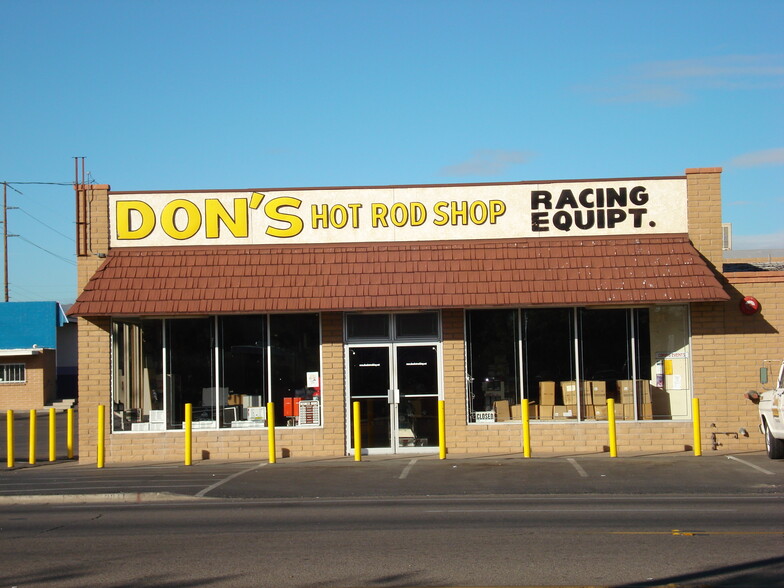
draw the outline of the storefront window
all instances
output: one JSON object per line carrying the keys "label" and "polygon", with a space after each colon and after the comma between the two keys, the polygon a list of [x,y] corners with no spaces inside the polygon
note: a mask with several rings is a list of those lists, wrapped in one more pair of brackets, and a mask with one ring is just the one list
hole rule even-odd
{"label": "storefront window", "polygon": [[291,425],[320,425],[320,335],[318,314],[303,315],[260,315],[198,318],[117,320],[113,322],[113,431],[153,431],[182,428],[185,404],[192,404],[193,429],[239,428],[267,426],[267,403],[274,401],[279,423]]}
{"label": "storefront window", "polygon": [[643,373],[643,378],[650,381],[650,400],[652,417],[658,419],[685,419],[690,417],[691,393],[688,312],[688,306],[657,306],[650,311],[650,344],[651,352],[646,363],[647,375]]}
{"label": "storefront window", "polygon": [[217,421],[217,410],[215,392],[213,341],[212,335],[214,320],[210,318],[201,319],[175,319],[166,321],[167,329],[167,423],[170,428],[180,428],[185,417],[184,412],[186,403],[192,404],[192,416],[195,428],[215,428]]}
{"label": "storefront window", "polygon": [[159,320],[128,320],[113,322],[113,361],[114,365],[113,376],[114,399],[113,404],[113,431],[136,430],[165,430],[166,422],[164,418],[163,335],[163,322]]}
{"label": "storefront window", "polygon": [[[688,418],[691,393],[689,363],[688,306],[673,306],[630,309],[540,309],[467,311],[466,318],[469,379],[468,386],[469,422],[495,422],[508,420],[505,403],[497,404],[498,400],[510,402],[513,421],[520,418],[515,382],[518,374],[522,373],[524,398],[530,400],[530,418],[545,420],[607,420],[608,398],[613,400],[616,420],[627,420]],[[514,325],[518,315],[521,319],[520,334]]]}
{"label": "storefront window", "polygon": [[391,336],[389,314],[348,314],[346,317],[346,340],[389,340]]}
{"label": "storefront window", "polygon": [[221,371],[221,385],[219,389],[221,411],[220,416],[220,427],[233,428],[262,424],[266,411],[267,358],[266,325],[267,317],[262,314],[252,316],[241,316],[219,317]]}
{"label": "storefront window", "polygon": [[[271,399],[275,404],[276,422],[291,424],[298,422],[305,424],[300,417],[300,407],[301,401],[320,401],[320,385],[319,326],[318,315],[308,314],[306,315],[271,315],[270,320],[271,386]],[[314,406],[310,402],[304,406]]]}
{"label": "storefront window", "polygon": [[467,312],[468,368],[468,386],[469,390],[468,407],[471,422],[481,422],[501,420],[511,420],[512,407],[518,404],[519,400],[517,376],[518,372],[517,321],[518,311],[509,309],[502,310],[480,310]]}
{"label": "storefront window", "polygon": [[638,350],[642,347],[647,349],[647,340],[641,340],[636,330],[639,321],[635,322],[634,317],[641,312],[628,309],[580,309],[578,313],[580,326],[581,376],[581,385],[578,390],[581,404],[581,412],[586,419],[606,419],[607,399],[613,399],[615,404],[616,419],[635,419],[635,410],[641,408],[635,404],[643,399],[635,398],[636,393],[641,390],[636,373],[640,370],[635,369],[633,348],[636,340]]}
{"label": "storefront window", "polygon": [[[560,405],[576,404],[576,400],[569,401],[569,390],[565,399],[562,383],[575,381],[573,310],[569,309],[529,309],[523,311],[523,346],[524,356],[523,365],[525,376],[525,397],[535,405],[534,415],[538,414],[541,408],[542,416],[546,417],[545,412],[553,410],[549,407]],[[574,413],[576,419],[576,407]]]}
{"label": "storefront window", "polygon": [[439,338],[439,314],[436,312],[422,312],[418,313],[402,313],[394,315],[395,325],[395,335],[397,340],[408,339],[418,339],[433,340]]}

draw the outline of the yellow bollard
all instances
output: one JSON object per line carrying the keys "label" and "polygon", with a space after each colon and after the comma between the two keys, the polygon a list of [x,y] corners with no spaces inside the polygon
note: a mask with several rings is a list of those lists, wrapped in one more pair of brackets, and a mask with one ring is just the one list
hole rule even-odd
{"label": "yellow bollard", "polygon": [[74,455],[74,420],[73,409],[71,408],[67,410],[67,433],[66,437],[67,451],[67,455],[68,459],[73,459]]}
{"label": "yellow bollard", "polygon": [[29,464],[34,465],[36,462],[36,427],[37,423],[36,420],[37,416],[36,414],[36,410],[32,409],[34,410],[30,410],[29,437]]}
{"label": "yellow bollard", "polygon": [[693,424],[694,454],[694,456],[702,456],[701,445],[701,427],[699,403],[699,398],[692,398]]}
{"label": "yellow bollard", "polygon": [[610,398],[607,401],[608,425],[609,431],[610,457],[617,457],[616,425],[615,421],[614,404],[614,400]]}
{"label": "yellow bollard", "polygon": [[14,446],[14,415],[13,410],[7,410],[7,467],[12,469],[15,465]]}
{"label": "yellow bollard", "polygon": [[49,408],[49,461],[52,462],[56,461],[56,412],[54,408]]}
{"label": "yellow bollard", "polygon": [[267,405],[267,415],[269,456],[268,460],[270,464],[276,463],[276,451],[275,428],[275,422],[274,403],[270,401]]}
{"label": "yellow bollard", "polygon": [[188,466],[192,465],[192,403],[185,403],[185,415],[184,426],[185,432],[184,455],[184,465]]}
{"label": "yellow bollard", "polygon": [[438,416],[439,438],[439,459],[445,460],[446,456],[445,410],[445,401],[441,399],[438,403]]}
{"label": "yellow bollard", "polygon": [[522,399],[521,402],[522,426],[523,432],[523,452],[525,458],[531,458],[530,419],[529,401],[526,399]]}
{"label": "yellow bollard", "polygon": [[361,461],[361,425],[360,404],[358,401],[354,401],[352,405],[353,422],[354,432],[354,461]]}
{"label": "yellow bollard", "polygon": [[98,405],[98,437],[97,460],[97,467],[102,469],[105,465],[105,405]]}

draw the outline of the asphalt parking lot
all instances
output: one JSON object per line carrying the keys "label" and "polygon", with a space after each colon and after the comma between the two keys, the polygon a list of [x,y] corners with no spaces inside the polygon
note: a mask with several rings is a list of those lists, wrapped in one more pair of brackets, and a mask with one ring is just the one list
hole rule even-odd
{"label": "asphalt parking lot", "polygon": [[266,462],[196,462],[191,466],[175,463],[95,466],[66,461],[25,464],[0,472],[0,503],[185,500],[196,499],[332,499],[446,496],[603,495],[675,494],[684,495],[770,494],[784,496],[784,460],[769,460],[762,451],[739,454],[717,454],[695,457],[690,454],[670,454],[612,458],[605,454],[546,457],[526,459],[519,455],[461,456],[440,460],[437,455],[370,456],[357,463],[350,457],[323,459],[283,459],[272,465]]}

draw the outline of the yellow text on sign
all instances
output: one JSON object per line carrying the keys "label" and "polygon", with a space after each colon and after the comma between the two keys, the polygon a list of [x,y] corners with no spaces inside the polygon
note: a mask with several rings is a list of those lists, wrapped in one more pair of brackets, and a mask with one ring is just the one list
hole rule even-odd
{"label": "yellow text on sign", "polygon": [[[233,210],[229,211],[221,200],[214,198],[205,199],[201,207],[192,201],[184,199],[175,199],[169,202],[161,209],[159,218],[151,205],[141,200],[120,200],[116,202],[116,227],[118,240],[139,240],[150,236],[158,225],[167,237],[177,240],[188,240],[203,231],[207,239],[219,239],[224,228],[235,238],[247,238],[249,234],[249,210],[259,208],[264,198],[264,194],[254,193],[251,198],[233,198]],[[286,211],[285,208],[299,208],[301,200],[291,197],[280,197],[271,199],[264,204],[263,210],[268,219],[277,222],[280,226],[267,225],[265,231],[269,236],[284,238],[295,236],[301,232],[304,226],[303,222],[297,215]]]}

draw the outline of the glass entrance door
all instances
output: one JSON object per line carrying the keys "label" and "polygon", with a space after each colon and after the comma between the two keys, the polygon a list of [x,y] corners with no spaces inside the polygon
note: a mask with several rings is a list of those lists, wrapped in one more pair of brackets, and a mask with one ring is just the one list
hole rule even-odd
{"label": "glass entrance door", "polygon": [[395,360],[397,387],[396,407],[397,411],[396,428],[393,434],[397,449],[413,447],[438,447],[438,349],[436,345],[419,345],[415,346],[395,346]]}
{"label": "glass entrance door", "polygon": [[353,412],[353,403],[358,400],[360,408],[361,430],[361,448],[370,450],[381,448],[389,448],[391,444],[392,417],[391,408],[391,375],[390,348],[386,347],[354,347],[349,349],[349,368],[350,398],[348,416],[351,423],[350,446],[354,447]]}
{"label": "glass entrance door", "polygon": [[372,453],[431,451],[438,447],[438,430],[437,413],[439,385],[438,346],[433,344],[425,345],[391,345],[364,347],[349,347],[349,393],[350,447],[353,451],[354,438],[352,410],[353,402],[359,401],[361,440],[363,452]]}

